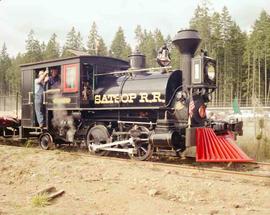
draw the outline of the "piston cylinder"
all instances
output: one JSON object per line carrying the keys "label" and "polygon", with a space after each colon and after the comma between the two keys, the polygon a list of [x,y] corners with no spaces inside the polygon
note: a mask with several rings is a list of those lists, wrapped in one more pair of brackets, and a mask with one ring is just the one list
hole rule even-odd
{"label": "piston cylinder", "polygon": [[160,133],[152,134],[149,139],[150,144],[151,144],[155,147],[164,148],[171,147],[176,148],[179,144],[181,140],[181,137],[179,133],[175,131],[171,131],[167,133]]}

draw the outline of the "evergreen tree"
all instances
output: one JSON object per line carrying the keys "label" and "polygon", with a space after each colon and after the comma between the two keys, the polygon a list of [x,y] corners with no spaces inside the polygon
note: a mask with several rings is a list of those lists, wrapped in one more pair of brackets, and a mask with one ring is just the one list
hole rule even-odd
{"label": "evergreen tree", "polygon": [[[224,106],[227,100],[232,100],[234,96],[242,97],[242,92],[243,63],[243,59],[242,55],[245,48],[245,34],[241,30],[237,24],[233,22],[228,10],[225,6],[220,14],[215,12],[211,15],[207,2],[203,2],[203,4],[198,6],[195,11],[194,15],[190,22],[191,28],[194,28],[198,30],[202,39],[201,47],[207,50],[209,54],[217,60],[217,84],[219,89],[214,96],[214,100],[218,101],[223,101]],[[200,51],[200,46],[197,51]]]}
{"label": "evergreen tree", "polygon": [[78,34],[75,29],[73,26],[70,32],[68,32],[67,37],[65,44],[63,48],[63,51],[62,56],[65,57],[72,56],[73,54],[69,52],[68,53],[68,49],[72,49],[82,51],[84,50],[83,45],[83,40],[81,35],[79,31]]}
{"label": "evergreen tree", "polygon": [[222,29],[221,21],[221,17],[219,13],[215,12],[214,12],[212,16],[211,23],[211,45],[212,49],[208,51],[211,51],[211,55],[215,57],[219,57],[222,55],[220,55],[223,47],[223,43],[221,35]]}
{"label": "evergreen tree", "polygon": [[[97,51],[98,49],[97,55],[103,56],[107,56],[108,54],[107,46],[106,45],[103,39],[101,38],[103,37],[99,37],[98,43],[98,47]],[[130,50],[127,51],[130,52],[131,52],[131,48]]]}
{"label": "evergreen tree", "polygon": [[209,12],[209,8],[208,3],[204,1],[200,6],[199,4],[195,10],[193,18],[190,21],[190,27],[199,31],[202,41],[198,50],[201,48],[209,51],[211,48],[211,42],[210,40],[211,36],[211,32],[210,28],[211,24],[211,18]]}
{"label": "evergreen tree", "polygon": [[[266,104],[270,99],[270,40],[270,16],[266,11],[262,11],[259,17],[255,22],[249,35],[241,31],[240,27],[233,21],[228,9],[225,6],[220,13],[210,10],[209,5],[207,1],[203,1],[196,9],[190,23],[190,27],[198,30],[202,39],[201,47],[198,48],[198,55],[201,48],[206,49],[211,57],[215,58],[217,62],[217,84],[219,89],[214,95],[215,101],[223,101],[223,105],[236,96],[241,99],[245,99],[249,106],[252,102],[252,98],[260,98],[261,102]],[[26,52],[23,54],[19,54],[14,58],[9,58],[5,43],[0,51],[0,93],[16,92],[20,86],[20,72],[19,65],[23,63],[35,62],[47,59],[58,58],[60,54],[60,49],[56,34],[53,33],[47,45],[39,42],[35,37],[34,31],[32,29],[27,37],[26,44]],[[158,50],[164,43],[171,44],[171,38],[169,35],[165,40],[159,28],[152,31],[143,29],[139,24],[135,30],[136,48],[146,55],[146,63],[148,67],[153,67],[157,66],[156,59]],[[96,55],[108,55],[107,49],[103,39],[98,33],[95,21],[91,27],[88,38],[87,45],[87,50],[89,54]],[[125,38],[123,29],[120,27],[116,33],[110,48],[110,52],[112,56],[119,58],[127,59],[131,52],[131,48],[127,43]],[[66,49],[84,50],[82,35],[73,28],[68,32],[64,46],[62,56],[72,56]],[[181,56],[176,48],[172,44],[170,46],[172,65],[175,70],[179,68]],[[266,97],[266,101],[262,100]]]}
{"label": "evergreen tree", "polygon": [[229,32],[231,27],[233,23],[227,7],[225,5],[222,10],[221,16],[221,20],[220,18],[222,28],[221,29],[221,38],[223,41],[224,47],[230,38],[230,32]]}
{"label": "evergreen tree", "polygon": [[8,91],[8,78],[7,80],[8,69],[11,65],[11,61],[7,52],[7,48],[5,43],[4,43],[1,50],[0,57],[0,86],[1,94],[6,94]]}
{"label": "evergreen tree", "polygon": [[143,42],[144,38],[144,36],[142,28],[140,25],[137,25],[135,31],[134,30],[135,34],[136,44],[137,42],[136,47],[139,48]]}
{"label": "evergreen tree", "polygon": [[40,43],[36,38],[35,40],[34,32],[35,31],[31,30],[26,41],[26,51],[24,61],[25,63],[41,61],[42,59],[42,49]]}
{"label": "evergreen tree", "polygon": [[60,46],[58,42],[57,41],[57,35],[54,33],[53,33],[48,42],[45,50],[44,58],[47,59],[54,59],[59,58],[60,52]]}
{"label": "evergreen tree", "polygon": [[164,37],[159,29],[155,29],[154,34],[154,36],[156,49],[157,52],[160,48],[161,47],[163,46],[165,42]]}
{"label": "evergreen tree", "polygon": [[125,39],[123,28],[119,27],[117,32],[116,33],[111,45],[110,51],[112,56],[118,58],[125,59],[127,60],[129,55],[131,54],[131,48],[127,43]]}
{"label": "evergreen tree", "polygon": [[76,47],[75,45],[76,49],[76,50],[83,51],[85,51],[83,43],[83,38],[80,32],[78,32],[76,38]]}
{"label": "evergreen tree", "polygon": [[43,41],[40,46],[41,50],[41,54],[43,61],[45,58],[46,45],[44,41]]}
{"label": "evergreen tree", "polygon": [[258,98],[260,99],[265,98],[267,101],[261,100],[262,103],[267,103],[269,100],[270,89],[269,80],[269,76],[270,66],[268,65],[270,60],[269,49],[270,51],[270,16],[267,12],[263,10],[260,15],[260,17],[256,20],[246,46],[246,50],[244,54],[245,58],[246,70],[246,76],[248,76],[250,80],[245,82],[247,92],[246,93],[246,98]]}
{"label": "evergreen tree", "polygon": [[[164,39],[161,33],[157,28],[154,35],[150,30],[149,32],[146,30],[144,29],[143,31],[140,25],[138,25],[135,30],[135,36],[137,43],[137,47],[141,53],[143,53],[146,57],[146,66],[149,67],[153,67],[157,66],[156,62],[157,52],[158,50],[164,42]],[[156,35],[157,37],[154,36]]]}
{"label": "evergreen tree", "polygon": [[21,54],[19,53],[16,57],[11,59],[11,64],[7,71],[6,77],[9,83],[8,84],[9,87],[8,87],[10,94],[14,94],[21,91],[20,90],[21,76],[20,66],[24,61],[22,60],[24,60]]}
{"label": "evergreen tree", "polygon": [[87,50],[89,54],[94,55],[99,55],[106,56],[107,54],[107,48],[105,44],[103,39],[102,38],[98,33],[97,28],[97,26],[95,22],[92,23],[91,29],[89,33],[87,45]]}
{"label": "evergreen tree", "polygon": [[157,54],[157,48],[155,39],[153,33],[150,31],[148,32],[147,33],[145,29],[145,35],[144,42],[143,47],[144,45],[144,52],[147,58],[146,62],[148,67],[153,67],[157,66],[156,60]]}
{"label": "evergreen tree", "polygon": [[170,45],[170,51],[171,61],[171,65],[173,69],[180,69],[180,61],[181,57],[179,52],[177,48],[172,44],[172,40],[170,35],[168,35],[165,41],[166,43],[166,44]]}
{"label": "evergreen tree", "polygon": [[68,48],[75,48],[77,45],[77,38],[76,33],[77,35],[75,28],[76,27],[72,27],[71,31],[69,33],[68,31],[67,38],[65,43],[65,47]]}

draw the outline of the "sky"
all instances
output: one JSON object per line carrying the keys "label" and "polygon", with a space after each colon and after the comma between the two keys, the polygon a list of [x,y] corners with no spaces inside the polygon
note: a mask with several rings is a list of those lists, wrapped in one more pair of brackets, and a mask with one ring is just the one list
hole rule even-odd
{"label": "sky", "polygon": [[[86,44],[88,34],[93,21],[97,23],[99,33],[104,39],[107,45],[111,43],[118,27],[121,26],[124,30],[127,41],[133,47],[135,47],[135,39],[134,30],[139,23],[144,29],[153,30],[158,27],[164,35],[169,35],[174,36],[178,30],[188,28],[195,9],[202,1],[200,0],[102,0],[0,0],[0,47],[5,42],[8,49],[8,53],[12,56],[25,51],[25,41],[30,30],[33,29],[38,40],[47,42],[51,35],[55,32],[58,36],[58,40],[62,46],[65,41],[67,32],[74,26],[82,35]],[[270,13],[270,5],[269,0],[210,0],[210,10],[220,12],[224,6],[227,6],[232,17],[240,26],[242,30],[249,31],[263,9]]]}

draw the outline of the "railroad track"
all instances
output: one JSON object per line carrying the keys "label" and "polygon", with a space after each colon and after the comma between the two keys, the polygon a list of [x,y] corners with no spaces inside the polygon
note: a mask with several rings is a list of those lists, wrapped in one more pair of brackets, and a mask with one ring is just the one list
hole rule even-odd
{"label": "railroad track", "polygon": [[[57,149],[60,153],[74,156],[96,158],[104,160],[110,160],[122,162],[136,163],[136,165],[148,166],[155,167],[159,167],[174,168],[179,170],[196,171],[208,173],[225,174],[229,174],[233,175],[249,177],[253,178],[270,179],[270,163],[264,162],[236,163],[233,163],[230,165],[222,163],[214,163],[216,164],[208,163],[195,163],[195,160],[183,160],[174,158],[173,160],[159,160],[154,158],[152,161],[138,161],[132,160],[122,155],[120,157],[110,156],[98,156],[89,154],[86,150],[79,150],[73,147],[61,147]],[[250,171],[250,169],[265,169],[265,166],[269,170],[265,170],[263,174],[262,173],[258,174]],[[22,147],[22,145],[16,145],[2,144],[0,140],[0,145],[15,146]],[[31,146],[31,148],[37,148],[37,146]]]}
{"label": "railroad track", "polygon": [[[180,161],[177,165],[177,163],[171,163],[168,161],[163,162],[161,161],[136,161],[126,158],[113,157],[109,156],[110,157],[97,156],[84,153],[64,152],[70,154],[74,156],[84,156],[93,158],[97,158],[107,160],[122,161],[135,163],[139,165],[157,167],[164,167],[180,169],[184,170],[188,170],[213,173],[228,174],[258,178],[269,179],[270,181],[270,169],[269,167],[269,172],[266,173],[268,174],[256,174],[248,172],[244,172],[244,170],[238,171],[233,170],[233,168],[228,169],[224,169],[218,164],[213,165],[209,164],[204,164],[203,166],[197,163],[198,164],[190,164],[184,163]],[[245,163],[245,165],[256,165],[256,168],[260,168],[260,166],[270,166],[270,163],[254,162],[250,163]],[[210,165],[212,167],[206,167],[207,165],[209,166]]]}

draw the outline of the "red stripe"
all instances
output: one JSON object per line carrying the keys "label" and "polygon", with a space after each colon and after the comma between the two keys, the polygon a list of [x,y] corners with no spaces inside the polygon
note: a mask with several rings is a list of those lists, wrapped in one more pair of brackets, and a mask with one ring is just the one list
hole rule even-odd
{"label": "red stripe", "polygon": [[192,117],[195,106],[193,99],[191,99],[189,103],[189,115]]}

